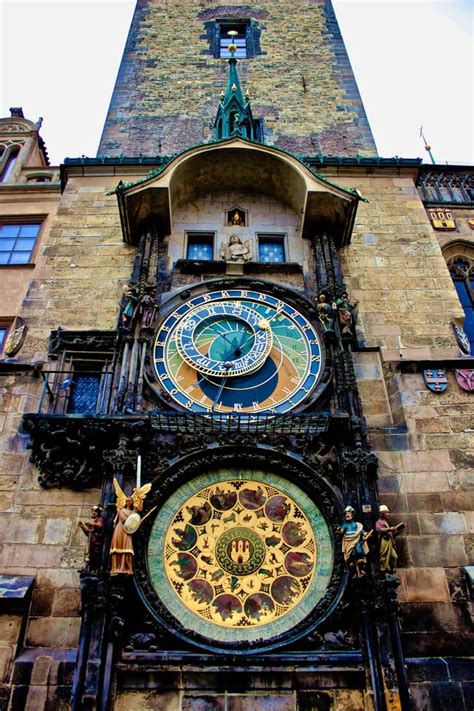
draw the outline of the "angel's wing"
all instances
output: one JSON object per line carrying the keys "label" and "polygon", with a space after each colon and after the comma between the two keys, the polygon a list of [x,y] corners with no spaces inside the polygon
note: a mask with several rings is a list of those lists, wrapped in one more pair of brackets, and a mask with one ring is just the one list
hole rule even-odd
{"label": "angel's wing", "polygon": [[251,261],[253,257],[253,241],[249,239],[244,242],[244,247],[246,248],[247,252],[246,257],[245,257],[247,261]]}
{"label": "angel's wing", "polygon": [[127,498],[125,494],[121,488],[116,478],[114,478],[113,483],[116,494],[116,504],[117,510],[124,507]]}
{"label": "angel's wing", "polygon": [[132,497],[133,502],[135,511],[141,511],[143,507],[143,502],[152,487],[151,483],[147,483],[140,487],[133,490]]}

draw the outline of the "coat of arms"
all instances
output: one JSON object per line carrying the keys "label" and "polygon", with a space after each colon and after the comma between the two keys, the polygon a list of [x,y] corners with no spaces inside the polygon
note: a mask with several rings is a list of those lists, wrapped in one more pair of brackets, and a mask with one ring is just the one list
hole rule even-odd
{"label": "coat of arms", "polygon": [[429,369],[423,371],[423,375],[426,386],[433,392],[438,393],[444,392],[448,388],[447,373],[445,369]]}
{"label": "coat of arms", "polygon": [[467,392],[474,392],[474,369],[459,369],[455,371],[455,375],[458,386],[463,390]]}
{"label": "coat of arms", "polygon": [[471,348],[469,339],[464,330],[457,324],[453,321],[453,328],[456,340],[460,348],[463,353],[469,355],[471,352]]}

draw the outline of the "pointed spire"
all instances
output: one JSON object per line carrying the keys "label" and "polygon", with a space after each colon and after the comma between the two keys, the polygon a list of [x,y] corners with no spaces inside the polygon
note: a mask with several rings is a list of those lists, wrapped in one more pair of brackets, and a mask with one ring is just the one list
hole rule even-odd
{"label": "pointed spire", "polygon": [[237,48],[233,41],[233,35],[238,34],[234,31],[230,31],[231,40],[228,49],[232,56],[228,59],[229,69],[225,93],[221,94],[214,124],[214,132],[216,140],[233,136],[239,136],[255,141],[255,126],[251,110],[248,90],[243,96],[237,70],[237,60],[234,55]]}

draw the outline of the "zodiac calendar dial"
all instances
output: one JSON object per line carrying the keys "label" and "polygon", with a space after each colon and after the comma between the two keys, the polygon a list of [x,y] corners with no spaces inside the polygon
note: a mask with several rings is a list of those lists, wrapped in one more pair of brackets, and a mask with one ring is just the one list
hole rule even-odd
{"label": "zodiac calendar dial", "polygon": [[222,480],[222,472],[200,477],[184,486],[173,495],[157,517],[148,541],[148,563],[152,584],[166,606],[189,629],[206,632],[209,637],[223,640],[265,638],[289,629],[308,614],[328,584],[332,565],[331,537],[325,520],[312,501],[297,487],[275,474],[247,471],[243,478]]}
{"label": "zodiac calendar dial", "polygon": [[266,412],[278,414],[288,411],[300,404],[316,387],[322,372],[322,345],[315,327],[291,305],[273,296],[252,290],[233,289],[226,291],[216,291],[195,297],[181,305],[165,319],[158,331],[153,349],[153,363],[158,380],[166,393],[178,405],[197,413],[217,413],[236,412],[249,413]]}

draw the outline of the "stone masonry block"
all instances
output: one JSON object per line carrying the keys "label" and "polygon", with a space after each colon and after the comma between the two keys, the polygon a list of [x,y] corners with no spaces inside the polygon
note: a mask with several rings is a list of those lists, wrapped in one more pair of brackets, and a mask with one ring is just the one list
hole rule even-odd
{"label": "stone masonry block", "polygon": [[77,645],[79,632],[80,618],[49,618],[38,618],[30,619],[27,630],[26,637],[26,644],[30,646],[65,647],[74,647]]}
{"label": "stone masonry block", "polygon": [[448,586],[445,574],[443,568],[416,568],[412,569],[400,569],[398,573],[404,589],[405,598],[407,602],[430,602],[447,601],[450,599]]}

